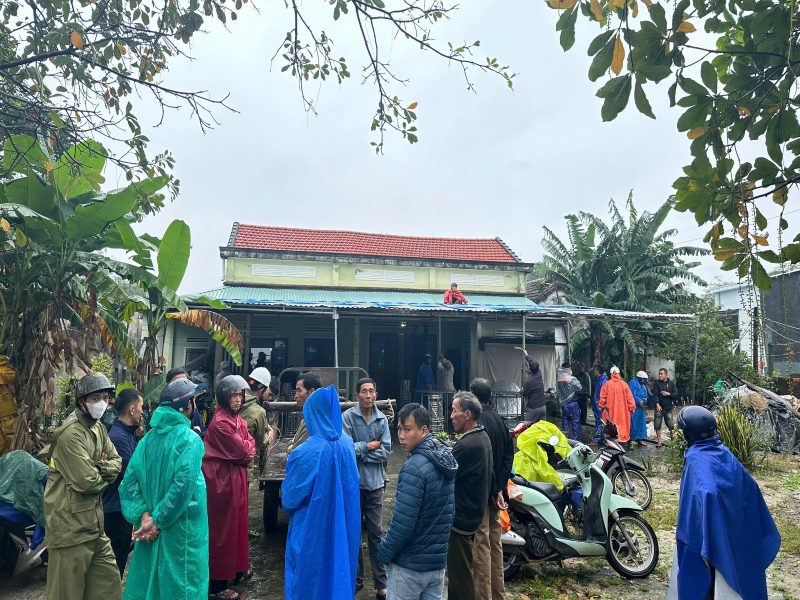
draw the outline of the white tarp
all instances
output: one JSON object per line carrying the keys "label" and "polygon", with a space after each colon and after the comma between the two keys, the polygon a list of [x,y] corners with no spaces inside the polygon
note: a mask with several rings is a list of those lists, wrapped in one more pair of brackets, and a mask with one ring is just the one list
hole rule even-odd
{"label": "white tarp", "polygon": [[[486,344],[484,350],[485,373],[492,384],[498,381],[511,381],[522,387],[524,359],[522,352],[510,344]],[[526,348],[530,356],[538,361],[542,372],[545,389],[556,386],[556,354],[555,347],[530,346]]]}

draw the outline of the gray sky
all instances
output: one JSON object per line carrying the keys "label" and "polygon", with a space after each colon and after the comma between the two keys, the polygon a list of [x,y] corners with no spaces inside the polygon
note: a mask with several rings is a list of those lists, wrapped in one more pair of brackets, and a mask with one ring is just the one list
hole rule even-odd
{"label": "gray sky", "polygon": [[[478,94],[467,93],[461,70],[401,40],[386,38],[381,53],[389,53],[396,71],[411,81],[393,90],[407,103],[418,101],[420,143],[411,145],[397,137],[388,136],[384,156],[376,156],[369,143],[374,138],[369,129],[377,94],[357,76],[365,60],[355,22],[346,15],[334,25],[328,3],[306,1],[308,15],[337,42],[335,54],[347,57],[353,78],[341,86],[330,80],[319,90],[318,117],[305,114],[294,80],[269,61],[290,26],[291,13],[280,0],[260,1],[258,15],[249,4],[227,32],[216,24],[207,35],[196,36],[192,51],[195,62],[175,61],[164,79],[170,86],[209,90],[218,97],[230,93],[229,103],[240,112],[216,111],[221,125],[204,135],[185,110],[168,114],[164,125],[149,132],[152,150],[169,148],[177,159],[176,174],[182,181],[180,197],[139,228],[160,235],[173,218],[183,218],[192,228],[193,250],[182,293],[220,286],[221,270],[218,247],[227,243],[232,222],[434,236],[502,237],[524,261],[541,258],[542,225],[566,236],[563,216],[580,210],[606,216],[610,197],[622,204],[631,189],[639,209],[653,210],[666,199],[689,156],[688,140],[674,128],[680,113],[665,102],[668,83],[647,90],[658,120],[650,120],[630,107],[613,123],[602,123],[596,83],[588,82],[586,46],[599,30],[587,23],[579,27],[577,45],[567,54],[561,50],[554,27],[558,14],[540,2],[468,3],[434,33],[443,42],[481,39],[479,61],[491,54],[518,73],[513,92],[496,76],[472,72]],[[692,216],[675,212],[667,222],[680,230],[675,240],[700,245],[704,231],[696,226]],[[722,274],[710,258],[698,272],[709,281]],[[155,110],[144,110],[142,124],[158,122]],[[778,213],[777,206],[764,210],[768,217]]]}

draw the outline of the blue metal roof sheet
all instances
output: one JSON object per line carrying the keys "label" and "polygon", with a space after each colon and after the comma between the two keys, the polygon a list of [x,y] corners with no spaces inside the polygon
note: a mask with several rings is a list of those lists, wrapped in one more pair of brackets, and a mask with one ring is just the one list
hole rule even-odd
{"label": "blue metal roof sheet", "polygon": [[236,286],[226,286],[194,296],[189,296],[187,300],[203,295],[233,305],[248,305],[348,309],[376,309],[422,311],[489,312],[514,312],[519,313],[539,311],[547,312],[547,308],[538,306],[523,295],[490,295],[468,294],[469,305],[447,305],[443,303],[443,293],[408,291],[354,290],[279,288]]}

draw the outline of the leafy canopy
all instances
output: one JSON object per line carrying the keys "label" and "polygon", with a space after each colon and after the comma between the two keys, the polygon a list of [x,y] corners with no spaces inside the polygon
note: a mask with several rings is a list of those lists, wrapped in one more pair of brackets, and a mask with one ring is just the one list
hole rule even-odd
{"label": "leafy canopy", "polygon": [[[800,126],[796,114],[800,99],[797,93],[800,62],[800,3],[786,0],[677,0],[673,3],[640,0],[548,0],[549,7],[562,11],[557,23],[562,48],[569,50],[575,42],[575,27],[578,16],[595,23],[603,30],[587,47],[592,60],[588,74],[592,82],[609,75],[596,94],[603,99],[601,114],[604,121],[614,120],[628,105],[632,94],[636,110],[655,119],[645,88],[668,79],[670,105],[683,109],[676,126],[690,141],[691,161],[674,184],[677,211],[692,211],[699,225],[710,225],[706,238],[723,270],[736,271],[740,277],[750,277],[759,288],[768,288],[771,282],[763,263],[800,262],[800,233],[792,239],[784,216],[790,191],[800,183]],[[769,205],[779,210],[778,240],[769,239]]]}

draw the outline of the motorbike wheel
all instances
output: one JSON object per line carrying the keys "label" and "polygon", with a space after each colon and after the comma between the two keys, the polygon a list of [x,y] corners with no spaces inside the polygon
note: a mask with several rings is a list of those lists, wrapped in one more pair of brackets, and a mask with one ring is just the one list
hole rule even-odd
{"label": "motorbike wheel", "polygon": [[[642,509],[646,509],[652,501],[653,495],[653,491],[650,483],[646,476],[640,471],[628,469],[625,473],[619,468],[612,476],[612,481],[615,494],[627,497],[631,499],[638,504]],[[624,474],[627,473],[630,489],[626,486]]]}
{"label": "motorbike wheel", "polygon": [[508,581],[514,578],[518,573],[524,561],[517,553],[508,552],[504,550],[503,555],[503,566],[504,580]]}
{"label": "motorbike wheel", "polygon": [[[607,546],[607,559],[614,570],[624,577],[631,579],[638,579],[646,577],[653,571],[657,564],[659,556],[658,538],[652,528],[643,517],[632,511],[620,512],[619,518],[611,524]],[[623,530],[631,541],[634,548],[630,547]]]}

